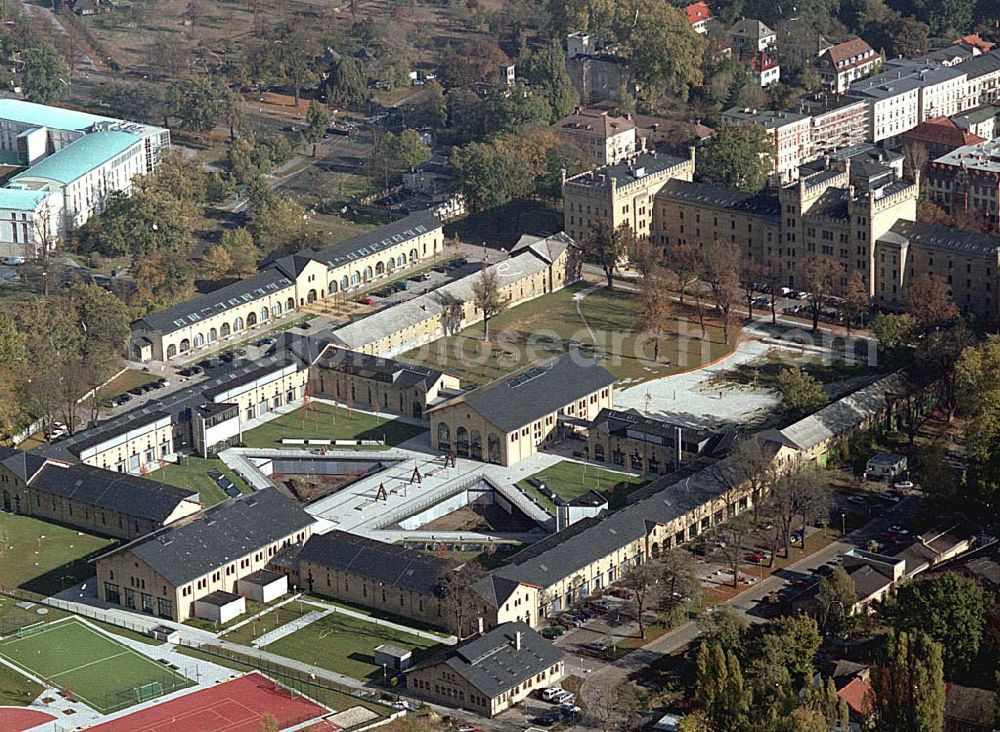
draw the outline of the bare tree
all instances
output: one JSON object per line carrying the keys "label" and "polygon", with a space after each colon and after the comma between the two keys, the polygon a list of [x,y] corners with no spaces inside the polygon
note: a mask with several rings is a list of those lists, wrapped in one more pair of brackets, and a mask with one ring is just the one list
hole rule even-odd
{"label": "bare tree", "polygon": [[705,249],[704,255],[705,267],[705,276],[708,282],[713,303],[722,316],[724,343],[728,345],[730,337],[730,327],[734,319],[734,308],[741,296],[739,277],[739,253],[734,244],[715,242]]}
{"label": "bare tree", "polygon": [[743,293],[747,307],[748,313],[748,319],[753,319],[753,308],[757,287],[766,281],[767,270],[763,264],[751,259],[747,259],[739,269],[739,280],[743,289]]}
{"label": "bare tree", "polygon": [[815,517],[827,499],[822,496],[824,486],[815,465],[798,460],[780,474],[770,495],[769,505],[777,523],[783,543],[785,556],[789,557],[792,526],[796,517],[802,516],[805,523],[806,517]]}
{"label": "bare tree", "polygon": [[645,562],[629,568],[619,580],[619,585],[632,593],[637,614],[639,633],[640,638],[645,638],[645,629],[644,611],[654,602],[661,588],[658,583],[660,579],[660,569],[650,562]]}
{"label": "bare tree", "polygon": [[739,571],[739,565],[744,553],[744,545],[750,533],[751,527],[751,522],[747,514],[741,514],[730,519],[719,531],[720,542],[719,553],[732,574],[732,587],[738,587]]}
{"label": "bare tree", "polygon": [[667,269],[674,275],[679,301],[683,305],[686,291],[699,280],[704,268],[701,250],[696,244],[683,242],[671,246],[667,251],[664,263]]}
{"label": "bare tree", "polygon": [[833,261],[825,257],[815,256],[806,264],[806,283],[809,289],[808,298],[812,320],[812,331],[817,332],[819,316],[834,288],[837,269]]}
{"label": "bare tree", "polygon": [[702,588],[697,576],[697,564],[694,557],[688,550],[679,547],[664,552],[658,563],[663,587],[660,605],[664,610],[671,611],[685,601],[685,597],[695,601]]}
{"label": "bare tree", "polygon": [[903,155],[904,173],[913,181],[915,172],[922,172],[929,160],[929,155],[927,147],[922,142],[916,142],[908,141],[903,143]]}
{"label": "bare tree", "polygon": [[637,303],[639,307],[639,329],[652,335],[654,346],[654,362],[659,362],[660,342],[664,325],[673,311],[672,302],[669,294],[662,284],[661,272],[657,269],[645,275],[642,279],[640,287],[636,294]]}
{"label": "bare tree", "polygon": [[489,320],[500,313],[508,305],[509,298],[504,297],[500,288],[499,277],[494,269],[488,267],[483,269],[478,280],[474,281],[472,286],[473,292],[473,304],[483,313],[483,340],[489,340]]}
{"label": "bare tree", "polygon": [[949,287],[945,281],[927,272],[914,277],[907,292],[904,303],[906,309],[917,321],[922,328],[929,329],[958,317],[959,312],[949,292]]}
{"label": "bare tree", "polygon": [[444,610],[451,631],[460,639],[466,636],[466,630],[472,623],[473,618],[471,614],[480,603],[476,600],[476,595],[472,587],[477,577],[475,573],[463,566],[450,571],[442,577],[437,589],[437,593]]}
{"label": "bare tree", "polygon": [[608,290],[613,289],[613,277],[620,264],[628,258],[630,252],[635,248],[636,236],[627,222],[621,224],[617,229],[613,227],[610,221],[606,219],[598,219],[592,225],[583,242],[585,256],[600,265],[604,272]]}
{"label": "bare tree", "polygon": [[853,270],[848,278],[847,288],[842,306],[847,333],[850,337],[852,327],[855,321],[870,310],[870,298],[868,289],[859,270]]}

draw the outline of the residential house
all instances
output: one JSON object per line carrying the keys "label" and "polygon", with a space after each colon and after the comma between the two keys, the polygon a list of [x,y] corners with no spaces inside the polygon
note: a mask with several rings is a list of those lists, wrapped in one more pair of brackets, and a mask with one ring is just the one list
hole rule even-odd
{"label": "residential house", "polygon": [[[950,213],[967,212],[981,215],[987,222],[996,222],[1000,204],[1000,138],[959,147],[933,159],[927,169],[927,188],[929,198]],[[964,140],[972,133],[962,132]]]}
{"label": "residential house", "polygon": [[819,56],[818,66],[823,84],[827,89],[835,94],[844,94],[853,82],[869,75],[881,62],[881,56],[873,50],[869,44],[860,38],[855,38],[835,45],[827,49]]}
{"label": "residential house", "polygon": [[751,75],[757,85],[764,88],[776,83],[780,80],[780,66],[778,61],[775,57],[764,51],[761,51],[751,56],[748,61]]}
{"label": "residential house", "polygon": [[505,624],[475,639],[423,662],[406,672],[406,685],[409,692],[434,703],[465,709],[485,717],[491,718],[514,706],[536,690],[555,685],[563,678],[565,653],[544,639],[527,624],[519,622]]}
{"label": "residential house", "polygon": [[966,130],[961,129],[950,118],[941,116],[926,120],[912,129],[903,133],[901,137],[904,145],[921,146],[926,150],[928,161],[944,156],[956,149],[962,147],[975,145],[986,140]]}
{"label": "residential house", "polygon": [[629,118],[612,115],[606,111],[587,108],[579,109],[555,123],[553,127],[561,138],[577,146],[600,165],[613,165],[636,155],[636,127]]}
{"label": "residential house", "polygon": [[777,34],[760,20],[744,18],[737,22],[732,29],[730,34],[732,38],[732,48],[740,57],[747,58],[768,50],[776,45]]}
{"label": "residential house", "polygon": [[688,20],[696,32],[700,34],[707,34],[709,23],[714,19],[711,10],[706,2],[701,1],[689,5],[684,8]]}

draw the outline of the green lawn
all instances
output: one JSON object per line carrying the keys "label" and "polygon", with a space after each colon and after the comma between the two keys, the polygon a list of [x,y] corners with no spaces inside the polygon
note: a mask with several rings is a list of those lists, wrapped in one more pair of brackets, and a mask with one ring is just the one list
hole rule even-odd
{"label": "green lawn", "polygon": [[222,636],[225,640],[249,646],[254,639],[313,611],[321,611],[318,607],[297,601],[293,601],[275,608],[259,618],[236,629]]}
{"label": "green lawn", "polygon": [[193,456],[183,456],[178,464],[171,463],[148,474],[149,478],[175,486],[199,491],[201,502],[207,507],[225,500],[227,496],[208,474],[209,470],[216,469],[228,476],[235,486],[243,493],[253,492],[250,487],[218,458],[207,459]]}
{"label": "green lawn", "polygon": [[386,643],[402,648],[414,649],[415,661],[427,655],[437,644],[429,640],[335,612],[267,646],[265,650],[362,680],[374,681],[382,678],[383,670],[373,662],[373,655],[375,647]]}
{"label": "green lawn", "polygon": [[94,575],[94,568],[87,560],[106,551],[114,544],[114,540],[99,537],[22,515],[0,512],[0,587],[17,587],[44,595],[51,595]]}
{"label": "green lawn", "polygon": [[[643,477],[604,469],[587,464],[570,461],[562,461],[530,476],[539,480],[558,495],[568,501],[573,499],[592,489],[606,497],[611,508],[618,508],[625,505],[628,493],[648,482]],[[525,480],[517,482],[517,485],[536,498],[552,511],[555,507],[553,503]]]}
{"label": "green lawn", "polygon": [[103,388],[99,391],[99,399],[103,401],[127,392],[131,389],[155,381],[160,378],[149,373],[134,369],[128,369],[111,381]]}
{"label": "green lawn", "polygon": [[14,670],[4,665],[0,665],[0,706],[29,706],[42,692],[44,687]]}
{"label": "green lawn", "polygon": [[105,714],[143,701],[132,692],[139,687],[157,684],[150,698],[193,685],[192,681],[107,635],[100,632],[74,618],[47,625],[35,633],[21,637],[10,637],[0,643],[0,654],[5,660],[69,693],[92,708]]}
{"label": "green lawn", "polygon": [[322,605],[344,608],[369,617],[390,622],[437,635],[443,639],[448,638],[450,634],[430,624],[381,610],[364,607],[330,599],[319,595],[307,596]]}
{"label": "green lawn", "polygon": [[309,406],[281,416],[243,434],[244,446],[264,448],[282,447],[282,438],[311,439],[355,439],[360,440],[385,439],[387,445],[396,445],[424,432],[425,428],[398,420],[355,411],[329,404],[313,402]]}
{"label": "green lawn", "polygon": [[603,365],[615,375],[621,385],[640,383],[649,379],[694,368],[729,353],[734,345],[723,345],[720,329],[709,324],[707,341],[702,341],[694,315],[678,306],[675,316],[665,323],[658,356],[655,362],[652,342],[636,331],[637,309],[633,295],[623,291],[598,289],[589,293],[578,303],[574,298],[590,286],[582,282],[564,289],[509,308],[490,321],[490,343],[484,342],[482,323],[474,324],[457,334],[405,353],[398,359],[447,371],[460,376],[463,386],[478,386],[543,359],[564,353],[575,343],[586,353],[597,355]]}

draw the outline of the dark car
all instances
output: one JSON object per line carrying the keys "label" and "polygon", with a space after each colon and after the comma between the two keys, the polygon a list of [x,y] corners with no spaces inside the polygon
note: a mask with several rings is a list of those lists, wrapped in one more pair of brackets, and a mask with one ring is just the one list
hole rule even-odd
{"label": "dark car", "polygon": [[221,354],[220,359],[226,363],[230,363],[235,360],[236,356],[233,352],[228,352]]}
{"label": "dark car", "polygon": [[208,471],[208,474],[216,483],[228,496],[233,497],[240,495],[240,491],[235,486],[230,479],[230,478],[218,470],[213,469]]}
{"label": "dark car", "polygon": [[121,405],[131,401],[133,397],[129,394],[121,394],[115,400],[117,405]]}
{"label": "dark car", "polygon": [[138,386],[129,390],[129,393],[135,396],[139,396],[143,394],[144,390],[142,386]]}
{"label": "dark car", "polygon": [[561,715],[545,714],[533,718],[530,720],[532,724],[543,727],[549,727],[557,723],[561,720]]}

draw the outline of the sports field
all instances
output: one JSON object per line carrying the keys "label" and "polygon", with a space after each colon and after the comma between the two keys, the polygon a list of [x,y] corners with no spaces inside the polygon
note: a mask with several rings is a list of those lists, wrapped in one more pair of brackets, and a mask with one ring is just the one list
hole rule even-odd
{"label": "sports field", "polygon": [[98,711],[106,714],[194,684],[191,680],[75,618],[33,627],[0,641],[0,657],[29,674],[44,680]]}

